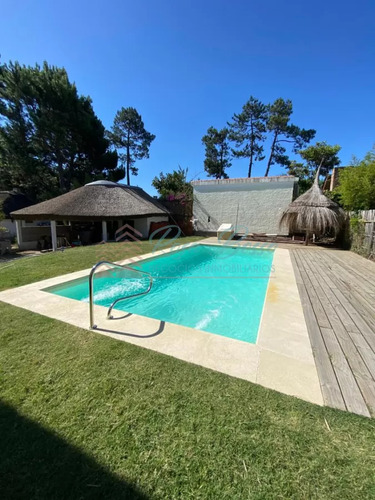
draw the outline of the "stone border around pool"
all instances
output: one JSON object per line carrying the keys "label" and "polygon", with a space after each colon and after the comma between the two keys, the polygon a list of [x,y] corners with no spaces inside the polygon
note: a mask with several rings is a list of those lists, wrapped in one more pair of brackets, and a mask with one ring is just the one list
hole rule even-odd
{"label": "stone border around pool", "polygon": [[[146,348],[198,365],[242,379],[318,404],[323,406],[323,399],[293,268],[288,249],[275,247],[273,263],[274,271],[270,277],[256,345],[191,328],[133,314],[123,319],[106,321],[107,308],[100,306],[94,306],[95,320],[97,328],[94,332]],[[87,276],[90,270],[87,269],[0,292],[0,300],[6,303],[89,330],[89,317],[88,304],[46,292],[46,288]],[[120,264],[127,264],[155,257],[167,253],[202,244],[222,245],[228,242],[219,243],[216,238],[207,238],[199,241],[119,261]],[[242,242],[232,241],[229,246],[260,246]],[[118,311],[119,315],[124,315],[124,311]]]}

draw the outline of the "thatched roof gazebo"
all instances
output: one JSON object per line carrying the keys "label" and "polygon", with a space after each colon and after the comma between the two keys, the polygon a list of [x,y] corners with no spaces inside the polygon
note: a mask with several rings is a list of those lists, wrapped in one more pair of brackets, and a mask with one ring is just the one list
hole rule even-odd
{"label": "thatched roof gazebo", "polygon": [[135,218],[146,216],[166,215],[167,211],[158,201],[149,195],[142,189],[138,187],[125,185],[109,181],[103,180],[89,183],[83,186],[49,200],[12,212],[13,219],[33,220],[37,219],[42,220],[89,220],[120,219],[126,215]]}
{"label": "thatched roof gazebo", "polygon": [[307,245],[311,234],[315,234],[317,236],[321,236],[329,232],[333,232],[336,236],[343,224],[345,219],[345,213],[339,205],[324,195],[318,183],[319,174],[320,168],[319,168],[316,175],[313,186],[307,191],[290,204],[282,214],[280,220],[279,225],[288,228],[290,234],[306,232],[305,244]]}
{"label": "thatched roof gazebo", "polygon": [[[163,220],[168,221],[169,211],[139,187],[125,185],[104,180],[90,183],[54,198],[11,213],[12,218],[16,221],[18,245],[26,247],[25,243],[30,242],[37,238],[38,233],[45,232],[43,228],[43,220],[51,226],[52,249],[57,249],[57,233],[56,229],[58,221],[102,224],[102,240],[106,242],[108,238],[107,223],[116,229],[131,219],[134,223],[134,228],[137,233],[147,237],[148,231],[152,222]],[[28,227],[33,221],[37,221],[42,226],[32,228]]]}

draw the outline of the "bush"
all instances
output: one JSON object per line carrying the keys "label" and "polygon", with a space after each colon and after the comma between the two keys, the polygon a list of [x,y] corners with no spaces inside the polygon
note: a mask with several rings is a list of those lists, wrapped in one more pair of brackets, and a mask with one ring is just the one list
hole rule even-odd
{"label": "bush", "polygon": [[0,222],[5,219],[5,213],[3,211],[3,203],[0,203]]}
{"label": "bush", "polygon": [[351,246],[351,250],[365,257],[369,257],[368,251],[366,249],[364,244],[365,242],[365,222],[357,215],[350,217],[350,230]]}
{"label": "bush", "polygon": [[367,210],[375,208],[375,149],[372,152],[368,153],[362,162],[357,166],[348,167],[341,172],[339,180],[340,184],[336,191],[340,197],[340,201],[346,210],[352,210],[356,211],[361,210]]}

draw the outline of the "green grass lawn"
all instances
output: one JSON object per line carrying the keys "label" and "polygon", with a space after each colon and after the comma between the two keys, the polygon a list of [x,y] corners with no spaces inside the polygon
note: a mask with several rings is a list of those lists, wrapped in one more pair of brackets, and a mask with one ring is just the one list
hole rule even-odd
{"label": "green grass lawn", "polygon": [[[137,255],[152,252],[156,241],[143,241],[137,242],[111,243],[68,249],[54,253],[50,252],[42,255],[22,257],[9,261],[0,261],[0,291],[5,289],[25,285],[37,281],[92,267],[99,260],[107,260],[112,261],[123,260]],[[177,244],[184,244],[202,239],[198,237],[187,237],[176,240],[164,240],[162,249]]]}
{"label": "green grass lawn", "polygon": [[[375,497],[375,421],[346,413],[316,406],[243,381],[62,323],[0,302],[0,498],[9,499],[134,499],[262,499],[285,498],[354,499]],[[0,269],[0,281],[2,289],[88,267],[97,260],[94,247],[89,247],[15,261],[12,266]],[[149,252],[149,243],[143,243],[141,251]]]}

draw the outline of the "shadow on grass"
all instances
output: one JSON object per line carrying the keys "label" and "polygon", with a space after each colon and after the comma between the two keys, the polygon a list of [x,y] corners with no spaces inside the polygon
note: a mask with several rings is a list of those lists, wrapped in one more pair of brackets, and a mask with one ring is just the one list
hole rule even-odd
{"label": "shadow on grass", "polygon": [[0,402],[0,497],[4,499],[36,499],[40,500],[65,499],[125,499],[144,500],[148,498],[135,487],[121,480],[105,469],[93,459],[40,425],[20,415],[15,409],[8,405]]}
{"label": "shadow on grass", "polygon": [[0,270],[8,268],[15,265],[18,261],[32,258],[38,256],[38,254],[24,255],[16,254],[12,253],[10,254],[0,255]]}

